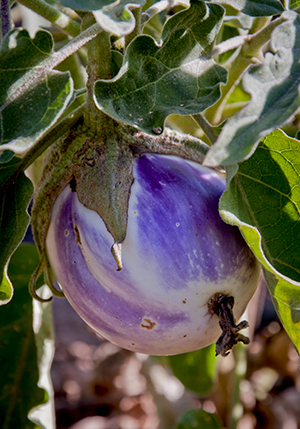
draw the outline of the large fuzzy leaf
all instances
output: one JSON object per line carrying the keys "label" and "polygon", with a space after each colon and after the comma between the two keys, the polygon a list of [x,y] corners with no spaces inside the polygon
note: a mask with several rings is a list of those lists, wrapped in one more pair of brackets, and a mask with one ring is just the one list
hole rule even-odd
{"label": "large fuzzy leaf", "polygon": [[219,3],[231,6],[236,9],[248,15],[253,17],[257,17],[270,16],[275,15],[284,11],[284,7],[282,5],[279,0],[219,0],[218,3]]}
{"label": "large fuzzy leaf", "polygon": [[[39,363],[46,358],[43,350],[36,345],[35,334],[33,327],[33,310],[32,299],[28,291],[28,282],[31,274],[39,261],[38,253],[33,245],[21,245],[12,257],[8,270],[9,275],[14,285],[15,291],[14,298],[5,306],[1,307],[0,316],[0,340],[1,346],[0,363],[1,367],[0,376],[0,415],[1,427],[5,429],[20,428],[33,429],[37,427],[35,423],[31,422],[28,418],[28,414],[32,408],[44,403],[48,400],[50,393],[38,387],[39,375]],[[51,333],[51,327],[48,323],[47,330]],[[42,337],[50,339],[49,335]],[[43,307],[43,311],[50,310]]]}
{"label": "large fuzzy leaf", "polygon": [[282,131],[277,130],[263,140],[260,144],[252,157],[240,164],[237,174],[229,182],[227,188],[220,201],[220,213],[225,221],[239,227],[249,245],[266,270],[271,272],[267,278],[271,294],[275,299],[278,311],[284,326],[292,339],[298,338],[296,346],[300,352],[300,332],[298,319],[300,296],[300,194],[299,190],[300,180],[300,162],[299,141],[286,136]]}
{"label": "large fuzzy leaf", "polygon": [[[73,84],[68,72],[63,73],[54,71],[47,71],[39,76],[38,80],[33,79],[41,62],[51,56],[53,42],[50,33],[43,31],[38,31],[32,40],[27,31],[20,29],[16,29],[7,34],[2,43],[0,53],[0,111],[1,127],[0,138],[1,144],[0,149],[10,149],[17,153],[21,153],[27,150],[58,118],[62,114],[71,98],[73,89]],[[27,75],[31,72],[32,76]]]}
{"label": "large fuzzy leaf", "polygon": [[95,85],[95,97],[99,108],[116,120],[123,121],[136,126],[149,133],[160,134],[163,129],[165,118],[172,113],[184,115],[199,113],[216,102],[220,96],[220,84],[225,82],[227,78],[227,71],[222,67],[218,65],[207,55],[212,46],[221,24],[224,12],[221,6],[214,4],[207,5],[202,2],[193,2],[189,9],[176,14],[167,21],[163,29],[161,46],[157,45],[152,37],[144,35],[136,37],[127,48],[122,66],[117,76],[110,81],[98,80]]}
{"label": "large fuzzy leaf", "polygon": [[209,166],[226,165],[242,161],[251,155],[262,138],[283,124],[292,116],[299,106],[300,62],[300,18],[298,14],[290,11],[282,15],[288,20],[274,29],[271,39],[271,44],[274,54],[270,52],[266,54],[263,64],[250,68],[244,77],[243,82],[245,90],[251,94],[251,99],[247,106],[228,120],[221,133],[216,144],[210,150],[205,160],[204,164]]}

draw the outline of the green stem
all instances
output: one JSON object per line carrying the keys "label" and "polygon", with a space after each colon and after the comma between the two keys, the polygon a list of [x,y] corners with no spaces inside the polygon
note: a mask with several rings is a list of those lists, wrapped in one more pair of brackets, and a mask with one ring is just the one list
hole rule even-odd
{"label": "green stem", "polygon": [[2,39],[11,29],[10,7],[10,3],[9,0],[1,0],[1,33]]}
{"label": "green stem", "polygon": [[80,24],[63,13],[59,11],[43,0],[17,0],[22,4],[57,26],[68,34],[74,37],[80,33]]}
{"label": "green stem", "polygon": [[270,22],[260,30],[247,38],[240,52],[231,64],[230,67],[227,84],[222,89],[222,94],[218,102],[206,110],[206,117],[210,123],[217,124],[221,122],[223,109],[226,103],[228,98],[240,81],[247,68],[254,62],[253,57],[260,55],[260,51],[263,45],[265,45],[270,39],[272,31],[279,25],[287,20],[281,17]]}
{"label": "green stem", "polygon": [[243,404],[240,397],[240,387],[241,381],[245,379],[247,367],[247,362],[246,349],[243,343],[238,343],[233,349],[232,353],[234,354],[235,362],[235,366],[233,370],[231,403],[228,429],[237,429],[239,422],[243,415]]}
{"label": "green stem", "polygon": [[[87,83],[87,99],[84,117],[85,124],[90,128],[90,130],[96,134],[103,131],[103,127],[107,126],[111,122],[108,118],[102,111],[98,109],[94,101],[94,85],[97,80],[102,79],[107,79],[111,78],[111,45],[110,36],[107,32],[102,31],[86,45],[87,49],[87,72],[88,76]],[[95,21],[92,13],[85,16],[82,24],[83,28],[93,25]]]}
{"label": "green stem", "polygon": [[135,29],[129,34],[125,37],[125,49],[131,41],[142,32],[141,21],[141,7],[138,8],[134,9],[132,12],[136,22]]}
{"label": "green stem", "polygon": [[194,120],[196,121],[198,125],[202,128],[203,131],[206,135],[209,140],[210,140],[211,144],[214,144],[217,140],[218,136],[215,133],[213,129],[205,117],[201,114],[195,114],[197,115],[193,115]]}

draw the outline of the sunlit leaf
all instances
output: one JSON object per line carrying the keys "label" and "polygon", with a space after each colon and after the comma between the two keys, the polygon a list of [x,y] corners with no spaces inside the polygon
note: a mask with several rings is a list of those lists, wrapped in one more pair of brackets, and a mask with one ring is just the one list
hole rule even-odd
{"label": "sunlit leaf", "polygon": [[290,337],[300,355],[300,285],[295,285],[275,275],[269,271],[265,270],[265,278],[274,304],[278,314],[287,333]]}
{"label": "sunlit leaf", "polygon": [[163,29],[161,46],[157,45],[152,37],[144,35],[136,37],[127,48],[122,66],[117,76],[110,81],[98,80],[95,85],[95,96],[98,107],[113,118],[136,126],[149,133],[158,134],[162,132],[165,120],[168,115],[174,113],[185,115],[199,113],[216,102],[220,96],[220,84],[225,82],[227,78],[227,70],[216,64],[208,55],[220,27],[224,12],[221,6],[214,4],[207,5],[201,2],[193,2],[190,8],[176,14],[167,21]]}
{"label": "sunlit leaf", "polygon": [[[299,141],[286,136],[282,131],[278,130],[263,139],[252,157],[240,164],[237,174],[229,182],[227,188],[220,201],[220,213],[225,221],[239,227],[249,245],[266,270],[273,274],[268,276],[270,291],[277,303],[277,307],[284,326],[291,337],[295,339],[300,336],[300,326],[298,322],[298,304],[300,296],[300,162]],[[295,345],[299,347],[299,342]]]}
{"label": "sunlit leaf", "polygon": [[227,165],[242,161],[251,155],[260,140],[269,133],[283,124],[292,116],[299,106],[299,94],[298,87],[300,83],[300,18],[298,14],[290,11],[282,14],[288,21],[284,22],[273,31],[271,39],[271,45],[275,54],[268,52],[262,65],[252,67],[244,76],[243,81],[245,90],[251,94],[251,101],[240,111],[227,121],[216,144],[210,150],[205,161],[207,166]]}
{"label": "sunlit leaf", "polygon": [[0,306],[8,303],[11,299],[13,295],[13,289],[10,281],[7,275],[7,266],[5,266],[3,272],[2,279],[0,285]]}

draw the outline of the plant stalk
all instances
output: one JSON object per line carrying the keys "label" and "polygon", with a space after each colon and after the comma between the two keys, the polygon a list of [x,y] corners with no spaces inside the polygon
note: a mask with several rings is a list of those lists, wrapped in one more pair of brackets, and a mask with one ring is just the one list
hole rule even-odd
{"label": "plant stalk", "polygon": [[[111,72],[111,46],[110,35],[103,31],[86,44],[87,50],[87,73],[88,77],[87,82],[87,97],[86,106],[84,114],[84,121],[86,126],[95,134],[103,132],[103,127],[110,126],[111,122],[105,114],[99,109],[97,107],[94,100],[94,85],[97,80],[102,79],[108,79],[112,77]],[[94,24],[95,20],[92,14],[88,14],[83,18],[82,28],[88,27]]]}
{"label": "plant stalk", "polygon": [[231,392],[232,390],[230,409],[230,413],[228,425],[228,429],[237,429],[238,424],[243,415],[244,409],[243,404],[240,397],[240,386],[242,381],[245,377],[247,368],[247,362],[246,349],[243,343],[237,343],[233,349],[232,353],[234,354],[235,362],[235,366],[233,370],[232,379],[232,383]]}
{"label": "plant stalk", "polygon": [[11,26],[10,9],[10,1],[8,0],[1,0],[1,41],[7,33],[11,30]]}
{"label": "plant stalk", "polygon": [[19,0],[19,3],[30,9],[49,21],[58,27],[71,36],[76,37],[80,32],[80,24],[65,14],[56,9],[49,4],[43,0]]}
{"label": "plant stalk", "polygon": [[197,123],[202,129],[204,133],[205,133],[211,144],[214,144],[217,140],[218,136],[215,133],[212,127],[204,116],[205,115],[199,114],[192,115],[194,119]]}

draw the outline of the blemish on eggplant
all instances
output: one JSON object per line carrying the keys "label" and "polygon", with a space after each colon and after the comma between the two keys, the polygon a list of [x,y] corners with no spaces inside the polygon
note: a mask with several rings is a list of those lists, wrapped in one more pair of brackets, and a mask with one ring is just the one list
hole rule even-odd
{"label": "blemish on eggplant", "polygon": [[76,236],[76,243],[80,245],[81,245],[81,242],[79,230],[76,224],[74,225],[74,229]]}
{"label": "blemish on eggplant", "polygon": [[157,323],[153,322],[148,318],[144,318],[143,321],[147,323],[148,325],[141,324],[141,327],[146,328],[148,330],[154,329],[153,328],[156,324]]}

